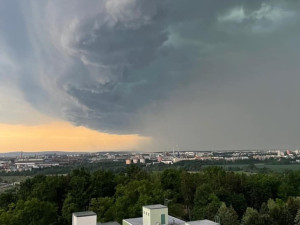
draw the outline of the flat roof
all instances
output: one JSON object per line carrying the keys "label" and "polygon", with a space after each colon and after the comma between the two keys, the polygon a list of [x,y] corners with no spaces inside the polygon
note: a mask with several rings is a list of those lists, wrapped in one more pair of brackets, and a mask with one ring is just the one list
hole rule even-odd
{"label": "flat roof", "polygon": [[157,205],[151,205],[143,206],[144,208],[153,209],[157,209],[166,208],[168,207],[160,204],[155,204]]}
{"label": "flat roof", "polygon": [[130,224],[133,225],[139,225],[143,224],[143,217],[140,217],[136,218],[125,219],[123,220]]}
{"label": "flat roof", "polygon": [[199,221],[194,221],[186,222],[187,224],[192,225],[219,225],[221,224],[208,220],[197,220]]}
{"label": "flat roof", "polygon": [[115,221],[110,221],[112,222],[98,223],[96,224],[98,225],[121,225],[119,223]]}
{"label": "flat roof", "polygon": [[169,225],[172,224],[177,225],[181,225],[185,224],[185,221],[182,220],[175,217],[173,217],[169,215],[168,218],[168,223]]}
{"label": "flat roof", "polygon": [[[186,222],[182,220],[171,216],[169,214],[168,217],[168,224],[177,225],[184,225],[185,223]],[[133,225],[143,225],[143,217],[140,217],[136,218],[125,219],[123,220],[130,224]]]}
{"label": "flat roof", "polygon": [[84,212],[77,212],[73,213],[74,216],[79,217],[94,216],[96,216],[96,213],[91,211],[86,211]]}

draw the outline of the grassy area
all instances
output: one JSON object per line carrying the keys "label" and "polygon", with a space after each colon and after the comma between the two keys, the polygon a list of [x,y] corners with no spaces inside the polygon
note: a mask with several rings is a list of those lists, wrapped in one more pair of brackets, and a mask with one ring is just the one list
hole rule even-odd
{"label": "grassy area", "polygon": [[[256,163],[255,166],[260,169],[265,168],[269,169],[275,172],[283,172],[286,170],[294,170],[292,171],[300,170],[300,164],[295,164],[277,165],[273,165],[261,163]],[[222,167],[227,170],[230,168],[239,168],[242,170],[250,166],[248,165],[250,164],[235,164],[227,165],[221,164],[223,165],[215,165]],[[204,165],[203,167],[205,168],[211,166],[209,165]]]}
{"label": "grassy area", "polygon": [[9,183],[20,182],[26,180],[26,179],[31,177],[26,176],[0,176],[0,181],[5,183]]}
{"label": "grassy area", "polygon": [[28,176],[0,176],[0,193],[5,192],[7,190],[11,189],[15,187],[13,184],[13,183],[17,182],[21,182],[29,178]]}
{"label": "grassy area", "polygon": [[258,164],[254,164],[259,168],[264,168],[264,167],[272,170],[276,172],[282,172],[286,170],[294,170],[292,171],[300,170],[300,166],[299,164],[295,164],[281,165],[272,165]]}

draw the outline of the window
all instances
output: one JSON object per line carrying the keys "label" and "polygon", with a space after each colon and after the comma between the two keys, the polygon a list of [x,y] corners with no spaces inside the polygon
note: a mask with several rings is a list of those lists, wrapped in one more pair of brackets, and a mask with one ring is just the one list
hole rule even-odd
{"label": "window", "polygon": [[161,224],[164,225],[166,224],[165,219],[165,214],[161,214]]}

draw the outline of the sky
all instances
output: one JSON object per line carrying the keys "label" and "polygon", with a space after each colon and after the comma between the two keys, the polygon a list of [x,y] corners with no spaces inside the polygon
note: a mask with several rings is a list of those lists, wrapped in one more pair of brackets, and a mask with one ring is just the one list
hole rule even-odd
{"label": "sky", "polygon": [[156,151],[171,150],[173,145],[183,150],[277,149],[300,148],[300,118],[300,72],[300,2],[296,0],[228,0],[224,1],[210,0],[72,0],[40,0],[0,0],[0,152],[17,151],[42,151],[47,150],[88,151],[127,150]]}

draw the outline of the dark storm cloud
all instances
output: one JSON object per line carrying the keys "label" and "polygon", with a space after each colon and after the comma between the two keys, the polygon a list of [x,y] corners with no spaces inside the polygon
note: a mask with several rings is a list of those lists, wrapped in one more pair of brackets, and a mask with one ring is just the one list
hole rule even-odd
{"label": "dark storm cloud", "polygon": [[[20,76],[20,86],[28,100],[41,111],[67,119],[77,124],[104,131],[119,133],[140,133],[152,136],[165,145],[178,141],[185,147],[218,148],[249,146],[269,146],[273,139],[278,146],[283,143],[276,141],[280,135],[285,145],[290,142],[297,146],[296,138],[273,131],[281,127],[291,128],[290,133],[297,132],[298,128],[293,126],[298,119],[295,113],[289,113],[290,120],[280,117],[285,111],[279,108],[292,106],[293,112],[299,109],[296,90],[291,91],[289,87],[297,89],[294,85],[300,81],[296,75],[300,68],[297,62],[299,55],[299,1],[270,1],[254,0],[234,1],[192,0],[188,1],[176,0],[114,0],[88,1],[78,0],[73,2],[55,1],[33,1],[29,4],[21,3],[28,33],[33,51],[29,72]],[[265,141],[260,135],[266,135]],[[243,127],[249,128],[246,132]]]}

